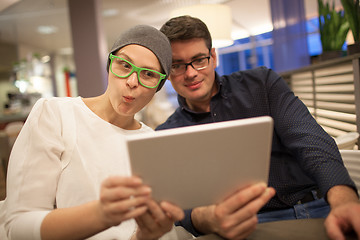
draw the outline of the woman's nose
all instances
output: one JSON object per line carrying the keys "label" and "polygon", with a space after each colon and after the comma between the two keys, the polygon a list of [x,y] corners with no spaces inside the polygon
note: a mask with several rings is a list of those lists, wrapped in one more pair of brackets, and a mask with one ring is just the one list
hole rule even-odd
{"label": "woman's nose", "polygon": [[137,73],[137,72],[134,71],[127,79],[127,85],[131,88],[137,87],[139,84]]}

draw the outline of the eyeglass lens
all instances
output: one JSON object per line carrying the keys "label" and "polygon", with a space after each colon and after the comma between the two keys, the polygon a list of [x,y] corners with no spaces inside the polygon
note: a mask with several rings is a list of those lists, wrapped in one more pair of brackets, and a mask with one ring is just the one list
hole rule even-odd
{"label": "eyeglass lens", "polygon": [[162,79],[160,74],[156,72],[149,69],[144,69],[138,68],[134,65],[127,61],[126,60],[115,57],[113,57],[111,61],[112,61],[111,65],[111,69],[114,74],[119,77],[124,78],[130,76],[135,70],[137,73],[139,82],[146,87],[150,87],[151,88],[156,87],[161,79]]}
{"label": "eyeglass lens", "polygon": [[176,75],[180,75],[186,72],[187,68],[189,65],[194,69],[198,71],[206,68],[207,66],[208,68],[209,63],[210,55],[209,57],[205,57],[193,60],[192,62],[188,63],[173,64],[172,67],[172,74]]}

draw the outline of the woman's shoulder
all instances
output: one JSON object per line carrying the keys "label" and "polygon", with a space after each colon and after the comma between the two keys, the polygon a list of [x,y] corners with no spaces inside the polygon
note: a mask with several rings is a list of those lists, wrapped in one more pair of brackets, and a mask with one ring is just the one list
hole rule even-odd
{"label": "woman's shoulder", "polygon": [[69,104],[73,104],[82,100],[81,99],[80,97],[44,97],[37,100],[36,104],[43,104],[41,105],[47,104],[54,105]]}
{"label": "woman's shoulder", "polygon": [[33,109],[40,108],[49,108],[53,110],[57,109],[61,109],[63,107],[71,105],[77,105],[81,103],[81,98],[79,97],[48,97],[44,98],[41,98],[37,100],[33,107]]}
{"label": "woman's shoulder", "polygon": [[32,108],[29,115],[30,118],[47,117],[53,116],[54,117],[59,117],[63,114],[64,110],[72,108],[76,105],[81,101],[80,97],[73,98],[67,97],[45,97],[47,98],[42,98],[38,99]]}

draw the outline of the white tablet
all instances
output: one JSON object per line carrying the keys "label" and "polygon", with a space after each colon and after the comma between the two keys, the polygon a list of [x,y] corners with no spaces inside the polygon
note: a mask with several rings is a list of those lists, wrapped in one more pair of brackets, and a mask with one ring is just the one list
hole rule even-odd
{"label": "white tablet", "polygon": [[133,175],[140,176],[146,184],[152,187],[152,195],[157,201],[165,200],[176,204],[184,209],[213,204],[247,181],[268,181],[271,148],[273,129],[273,121],[271,117],[260,117],[206,124],[165,130],[128,136],[126,142]]}

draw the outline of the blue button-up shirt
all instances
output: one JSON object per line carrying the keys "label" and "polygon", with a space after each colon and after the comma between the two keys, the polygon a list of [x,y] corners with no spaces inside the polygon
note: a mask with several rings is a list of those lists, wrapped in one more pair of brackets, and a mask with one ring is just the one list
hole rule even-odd
{"label": "blue button-up shirt", "polygon": [[219,90],[212,98],[210,104],[210,112],[197,113],[189,109],[183,97],[178,96],[179,106],[166,122],[158,126],[156,130],[239,119],[261,116],[271,116],[274,121],[274,127],[269,178],[268,184],[276,189],[276,196],[265,205],[262,211],[288,208],[296,204],[307,193],[317,188],[324,197],[328,190],[335,185],[347,185],[356,189],[343,163],[335,141],[327,134],[311,115],[305,105],[294,94],[283,79],[273,71],[265,67],[260,67],[255,69],[237,72],[221,77],[217,74],[215,80]]}

